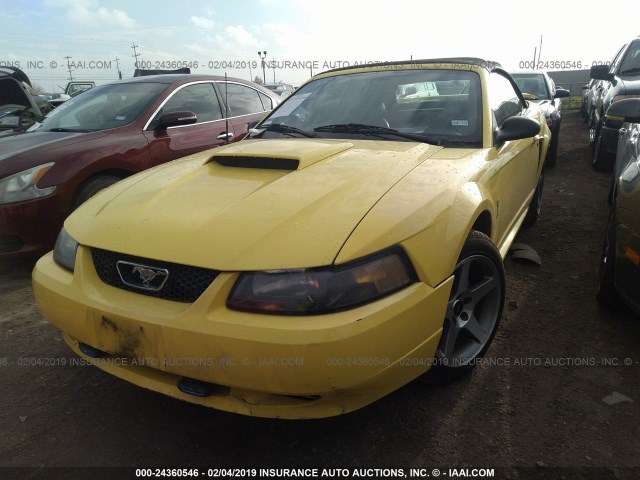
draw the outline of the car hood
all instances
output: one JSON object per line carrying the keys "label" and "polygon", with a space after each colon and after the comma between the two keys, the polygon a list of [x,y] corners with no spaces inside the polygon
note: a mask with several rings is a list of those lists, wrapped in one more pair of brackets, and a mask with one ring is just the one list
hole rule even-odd
{"label": "car hood", "polygon": [[26,107],[31,108],[36,115],[41,116],[40,110],[32,95],[29,94],[19,80],[10,76],[2,75],[0,72],[0,106],[5,105],[20,105]]}
{"label": "car hood", "polygon": [[620,77],[620,80],[623,85],[624,89],[624,94],[636,94],[640,93],[640,75],[636,73],[632,74],[626,75]]}
{"label": "car hood", "polygon": [[16,133],[10,136],[0,137],[0,179],[12,174],[47,162],[47,159],[52,159],[52,152],[56,149],[76,143],[90,141],[109,134],[111,131],[105,131],[86,133],[36,131]]}
{"label": "car hood", "polygon": [[443,148],[411,142],[309,139],[244,140],[238,144],[200,153],[138,174],[100,193],[77,210],[65,223],[65,228],[81,244],[142,257],[227,271],[262,270],[323,266],[332,264],[345,242],[370,209],[403,177]]}

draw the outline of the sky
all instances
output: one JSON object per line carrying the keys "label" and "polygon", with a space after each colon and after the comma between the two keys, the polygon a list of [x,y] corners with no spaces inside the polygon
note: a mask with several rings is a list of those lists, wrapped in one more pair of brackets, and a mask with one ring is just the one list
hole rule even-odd
{"label": "sky", "polygon": [[107,83],[118,79],[118,65],[124,79],[133,76],[136,60],[146,68],[171,68],[190,65],[192,73],[227,75],[251,80],[264,75],[258,52],[266,52],[265,74],[267,83],[282,82],[298,85],[314,74],[330,68],[370,62],[460,56],[471,56],[499,62],[508,70],[529,69],[537,52],[543,69],[550,70],[589,68],[593,63],[610,61],[621,46],[640,33],[637,15],[637,0],[616,2],[616,11],[630,14],[609,16],[608,24],[587,4],[558,0],[539,0],[535,2],[479,1],[458,0],[454,2],[325,0],[321,1],[283,0],[169,1],[125,0],[0,0],[0,66],[17,66],[47,92],[59,92],[70,78]]}

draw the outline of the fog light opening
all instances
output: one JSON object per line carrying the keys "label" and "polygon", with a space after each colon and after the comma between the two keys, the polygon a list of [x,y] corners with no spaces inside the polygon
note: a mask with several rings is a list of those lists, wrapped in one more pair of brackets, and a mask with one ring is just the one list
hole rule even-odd
{"label": "fog light opening", "polygon": [[100,350],[90,346],[83,343],[79,343],[79,348],[81,352],[88,356],[92,358],[100,358],[105,357],[106,353]]}
{"label": "fog light opening", "polygon": [[184,377],[178,382],[177,386],[180,391],[187,394],[200,397],[207,397],[211,395],[216,387],[216,385],[198,380],[193,379]]}

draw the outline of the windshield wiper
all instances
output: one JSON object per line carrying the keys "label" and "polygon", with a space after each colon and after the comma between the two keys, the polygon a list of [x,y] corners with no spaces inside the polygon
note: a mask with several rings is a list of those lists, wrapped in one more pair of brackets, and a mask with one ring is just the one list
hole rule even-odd
{"label": "windshield wiper", "polygon": [[64,128],[58,127],[60,128],[52,128],[47,131],[54,132],[67,132],[82,133],[86,133],[91,131],[92,130],[82,129],[78,129]]}
{"label": "windshield wiper", "polygon": [[321,126],[314,129],[315,132],[351,133],[380,136],[389,135],[397,136],[398,137],[439,146],[441,141],[421,135],[406,133],[390,128],[373,125],[360,124],[356,123],[350,123],[348,124],[336,124]]}
{"label": "windshield wiper", "polygon": [[263,125],[256,127],[257,131],[261,129],[271,131],[287,134],[296,133],[306,137],[318,137],[314,133],[299,129],[288,125],[275,123]]}

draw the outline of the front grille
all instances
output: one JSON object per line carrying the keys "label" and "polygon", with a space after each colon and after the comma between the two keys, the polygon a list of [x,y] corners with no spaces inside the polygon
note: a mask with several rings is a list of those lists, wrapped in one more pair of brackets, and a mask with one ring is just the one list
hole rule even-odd
{"label": "front grille", "polygon": [[[179,302],[192,303],[197,299],[218,275],[218,271],[149,259],[94,248],[91,249],[95,270],[102,281],[112,286],[136,293]],[[161,290],[157,291],[146,290],[125,284],[120,277],[116,265],[118,261],[129,262],[159,269],[166,269],[169,273],[167,280]]]}

